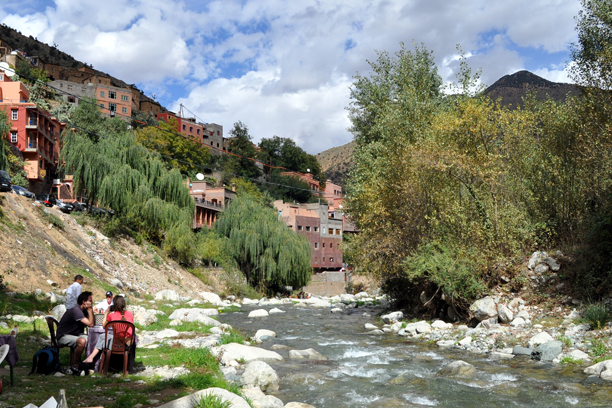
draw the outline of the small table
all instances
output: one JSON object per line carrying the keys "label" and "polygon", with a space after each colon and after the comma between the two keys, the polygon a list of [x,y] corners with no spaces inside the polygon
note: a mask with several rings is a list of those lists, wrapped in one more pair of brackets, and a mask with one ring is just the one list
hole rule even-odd
{"label": "small table", "polygon": [[[88,357],[94,350],[100,336],[104,336],[105,330],[102,326],[93,326],[88,329],[88,334],[86,351]],[[100,352],[94,360],[94,371],[98,372],[99,368],[100,360]]]}
{"label": "small table", "polygon": [[9,364],[10,370],[10,376],[11,386],[13,386],[13,369],[16,364],[19,360],[19,355],[16,346],[15,340],[15,336],[11,335],[0,335],[0,346],[5,344],[9,344],[9,352],[5,360]]}

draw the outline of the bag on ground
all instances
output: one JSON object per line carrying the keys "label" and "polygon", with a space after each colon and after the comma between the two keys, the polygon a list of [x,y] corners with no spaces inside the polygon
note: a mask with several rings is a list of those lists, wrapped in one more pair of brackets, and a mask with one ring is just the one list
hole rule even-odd
{"label": "bag on ground", "polygon": [[32,374],[35,372],[46,375],[54,373],[60,371],[59,356],[58,350],[53,347],[45,347],[34,354],[33,358],[32,369],[28,375]]}

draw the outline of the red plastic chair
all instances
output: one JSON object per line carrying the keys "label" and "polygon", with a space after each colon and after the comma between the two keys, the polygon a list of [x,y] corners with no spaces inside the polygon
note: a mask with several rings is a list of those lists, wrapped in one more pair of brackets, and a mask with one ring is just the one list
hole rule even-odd
{"label": "red plastic chair", "polygon": [[[111,321],[106,324],[104,336],[104,348],[101,352],[101,357],[99,373],[105,375],[107,374],[110,361],[112,355],[123,355],[123,376],[127,375],[128,367],[128,361],[130,352],[132,347],[135,347],[135,327],[133,323],[126,321]],[[113,336],[112,344],[108,348],[108,340],[109,328]]]}

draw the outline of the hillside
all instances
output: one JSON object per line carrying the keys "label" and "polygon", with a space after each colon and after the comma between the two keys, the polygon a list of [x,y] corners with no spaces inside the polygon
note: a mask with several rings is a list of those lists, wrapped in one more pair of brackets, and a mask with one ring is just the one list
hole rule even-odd
{"label": "hillside", "polygon": [[484,91],[485,95],[494,100],[501,98],[501,102],[502,106],[511,107],[516,107],[522,105],[522,98],[526,96],[528,92],[536,91],[536,98],[541,101],[548,97],[556,101],[561,102],[565,101],[567,95],[578,95],[579,89],[576,85],[565,83],[557,83],[549,81],[528,71],[524,70],[510,75],[505,75]]}
{"label": "hillside", "polygon": [[326,150],[316,155],[316,159],[320,164],[322,169],[326,174],[328,179],[332,180],[336,184],[343,185],[346,177],[352,164],[352,156],[354,148],[354,142],[350,142],[347,144]]}
{"label": "hillside", "polygon": [[[0,267],[0,274],[4,276],[4,283],[8,285],[7,291],[28,292],[40,289],[44,292],[65,289],[72,283],[75,274],[85,275],[85,288],[94,292],[94,297],[103,299],[105,290],[120,291],[143,297],[154,294],[163,289],[173,289],[185,296],[197,292],[211,289],[173,261],[168,260],[159,250],[150,245],[140,246],[130,239],[110,240],[98,231],[94,226],[86,224],[87,219],[77,213],[73,215],[63,214],[57,207],[47,208],[24,197],[9,193],[0,193]],[[56,283],[52,287],[48,281]],[[63,224],[63,229],[57,226]]]}

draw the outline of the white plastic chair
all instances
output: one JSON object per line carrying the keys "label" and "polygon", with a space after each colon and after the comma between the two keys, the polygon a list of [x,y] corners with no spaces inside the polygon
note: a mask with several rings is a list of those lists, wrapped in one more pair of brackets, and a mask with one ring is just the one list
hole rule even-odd
{"label": "white plastic chair", "polygon": [[7,344],[3,344],[5,345],[0,346],[0,364],[2,363],[8,354],[9,352],[9,345]]}

